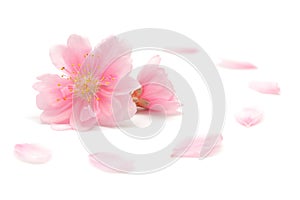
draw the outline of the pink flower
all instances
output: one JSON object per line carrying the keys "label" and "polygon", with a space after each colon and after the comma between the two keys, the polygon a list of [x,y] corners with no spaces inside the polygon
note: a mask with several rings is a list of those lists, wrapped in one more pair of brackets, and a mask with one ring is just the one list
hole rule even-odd
{"label": "pink flower", "polygon": [[[108,126],[114,126],[120,121],[130,118],[136,111],[136,107],[131,98],[130,92],[138,87],[138,83],[127,75],[132,69],[130,54],[125,55],[119,58],[120,54],[126,52],[130,53],[130,49],[122,42],[115,37],[110,37],[105,40],[92,51],[88,40],[76,35],[71,35],[68,40],[67,46],[58,45],[50,50],[50,56],[54,65],[66,74],[62,76],[48,74],[37,78],[42,81],[35,84],[34,88],[40,92],[37,96],[37,105],[40,109],[44,110],[41,116],[41,121],[45,123],[54,124],[69,124],[74,128],[84,130],[90,129],[97,124]],[[118,116],[113,114],[118,112]]]}
{"label": "pink flower", "polygon": [[158,66],[160,62],[161,58],[157,55],[150,59],[149,63],[141,71],[138,75],[138,80],[142,87],[134,91],[132,94],[133,99],[137,106],[147,109],[159,112],[164,112],[167,114],[174,114],[178,113],[177,109],[181,106],[175,94],[172,83],[170,82],[164,69]]}

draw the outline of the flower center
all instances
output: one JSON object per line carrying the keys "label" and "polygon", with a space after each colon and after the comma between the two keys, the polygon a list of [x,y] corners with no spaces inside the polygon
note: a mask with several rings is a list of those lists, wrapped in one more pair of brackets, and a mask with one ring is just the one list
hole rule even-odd
{"label": "flower center", "polygon": [[78,76],[74,78],[74,86],[75,84],[74,93],[75,95],[89,102],[95,97],[98,99],[97,94],[100,84],[98,79],[90,74],[86,74],[88,75],[78,75]]}

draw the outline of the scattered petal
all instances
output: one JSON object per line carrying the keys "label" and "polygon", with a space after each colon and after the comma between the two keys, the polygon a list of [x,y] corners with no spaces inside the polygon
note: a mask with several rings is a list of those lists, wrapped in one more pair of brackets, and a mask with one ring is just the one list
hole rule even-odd
{"label": "scattered petal", "polygon": [[165,49],[169,49],[177,53],[182,54],[194,54],[199,52],[200,51],[196,48],[191,48],[193,47],[189,48],[187,47],[185,48],[167,48]]}
{"label": "scattered petal", "polygon": [[[131,162],[122,158],[117,155],[111,153],[105,152],[99,152],[101,153],[91,154],[89,156],[89,160],[91,164],[97,168],[102,170],[106,172],[117,173],[127,173],[134,170],[133,162]],[[114,165],[112,166],[118,169],[115,169],[111,167],[109,167],[109,165]],[[99,161],[103,161],[103,163],[101,162]],[[105,163],[107,164],[102,164]]]}
{"label": "scattered petal", "polygon": [[28,163],[35,164],[42,164],[48,162],[51,158],[51,151],[37,144],[29,144],[25,143],[23,144],[16,144],[14,150],[15,156],[20,160]]}
{"label": "scattered petal", "polygon": [[230,60],[223,59],[219,64],[218,62],[218,65],[224,68],[230,69],[247,70],[252,69],[256,69],[258,68],[254,65],[248,62],[242,62]]}
{"label": "scattered petal", "polygon": [[[200,152],[202,148],[210,148],[211,143],[204,141],[210,140],[210,141],[215,143],[215,144],[212,149],[208,149],[210,150],[208,156],[212,156],[217,154],[221,149],[221,146],[223,138],[221,134],[220,136],[217,137],[216,141],[212,141],[212,139],[211,137],[205,138],[200,137],[196,138],[193,142],[193,139],[187,139],[183,141],[174,149],[172,154],[171,157],[181,157],[196,158],[200,158]],[[209,143],[209,147],[208,145]]]}
{"label": "scattered petal", "polygon": [[277,82],[273,82],[259,81],[253,81],[249,83],[249,88],[250,88],[258,92],[265,94],[270,94],[279,95],[280,93],[280,89]]}
{"label": "scattered petal", "polygon": [[60,131],[71,130],[73,129],[71,125],[69,124],[51,124],[51,128],[56,131]]}
{"label": "scattered petal", "polygon": [[236,118],[237,122],[246,127],[250,127],[255,125],[259,123],[263,120],[263,112],[255,108],[244,108],[244,109],[237,114],[236,113]]}

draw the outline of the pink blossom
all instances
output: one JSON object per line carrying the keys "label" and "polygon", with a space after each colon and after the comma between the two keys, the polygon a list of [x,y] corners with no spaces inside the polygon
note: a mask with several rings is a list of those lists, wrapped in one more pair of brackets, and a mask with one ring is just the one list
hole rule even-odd
{"label": "pink blossom", "polygon": [[164,112],[167,114],[174,114],[178,113],[178,109],[180,105],[179,101],[175,94],[173,86],[171,82],[168,78],[166,73],[164,69],[158,66],[160,62],[161,58],[157,55],[150,59],[148,63],[141,71],[138,75],[138,80],[142,87],[134,91],[132,94],[133,99],[137,106],[147,109],[159,112]]}
{"label": "pink blossom", "polygon": [[[34,85],[34,89],[40,92],[37,96],[37,107],[44,111],[41,116],[41,121],[45,123],[54,124],[69,124],[76,129],[86,130],[91,128],[97,124],[107,126],[115,126],[117,122],[130,118],[136,111],[136,107],[131,98],[130,92],[138,87],[138,83],[127,75],[132,69],[130,54],[130,50],[124,42],[120,41],[115,37],[110,37],[105,40],[92,51],[88,40],[76,35],[71,35],[68,40],[67,46],[60,45],[55,47],[50,50],[50,56],[54,65],[65,73],[61,76],[49,74],[38,77],[40,81]],[[128,54],[118,58],[123,52],[129,52]],[[118,113],[117,117],[113,113]]]}

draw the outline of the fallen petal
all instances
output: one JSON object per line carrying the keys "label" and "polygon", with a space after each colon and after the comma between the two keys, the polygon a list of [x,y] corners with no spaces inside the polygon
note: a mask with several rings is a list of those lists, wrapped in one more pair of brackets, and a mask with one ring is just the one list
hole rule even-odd
{"label": "fallen petal", "polygon": [[255,125],[259,123],[263,120],[263,112],[255,108],[244,108],[243,110],[236,114],[236,118],[237,122],[246,127],[250,127]]}
{"label": "fallen petal", "polygon": [[56,131],[60,131],[71,130],[73,129],[71,125],[69,124],[51,124],[51,128]]}
{"label": "fallen petal", "polygon": [[[207,142],[205,143],[206,140],[211,140],[211,138],[210,137],[206,138],[198,137],[193,142],[191,146],[190,144],[192,141],[192,139],[187,139],[183,141],[174,149],[172,155],[171,153],[171,157],[181,157],[196,158],[200,158],[200,152],[202,148],[208,148],[208,144]],[[209,152],[208,156],[212,156],[217,154],[221,149],[223,138],[221,134],[217,139],[216,141],[210,141],[212,142],[216,143],[215,144],[211,150]]]}
{"label": "fallen petal", "polygon": [[170,49],[170,50],[180,54],[194,54],[199,52],[200,51],[196,48],[191,48],[193,47],[189,48],[187,47],[185,48],[168,48],[166,49]]}
{"label": "fallen petal", "polygon": [[[104,152],[99,152],[101,153],[91,154],[89,156],[89,160],[90,162],[93,166],[106,172],[115,173],[126,173],[134,170],[133,162],[126,160],[123,158],[119,157],[119,156],[112,153]],[[112,167],[109,167],[109,165],[112,165]]]}
{"label": "fallen petal", "polygon": [[250,88],[258,92],[265,94],[270,94],[279,95],[280,93],[280,89],[277,82],[273,82],[257,81],[253,81],[249,83],[249,88]]}
{"label": "fallen petal", "polygon": [[26,143],[22,144],[16,144],[14,148],[14,152],[16,157],[20,160],[28,163],[35,164],[42,164],[48,162],[51,158],[51,151],[37,144],[29,144]]}
{"label": "fallen petal", "polygon": [[256,69],[258,68],[254,65],[248,62],[242,62],[230,60],[224,59],[219,63],[218,64],[218,65],[224,68],[230,69],[247,70],[252,69]]}

